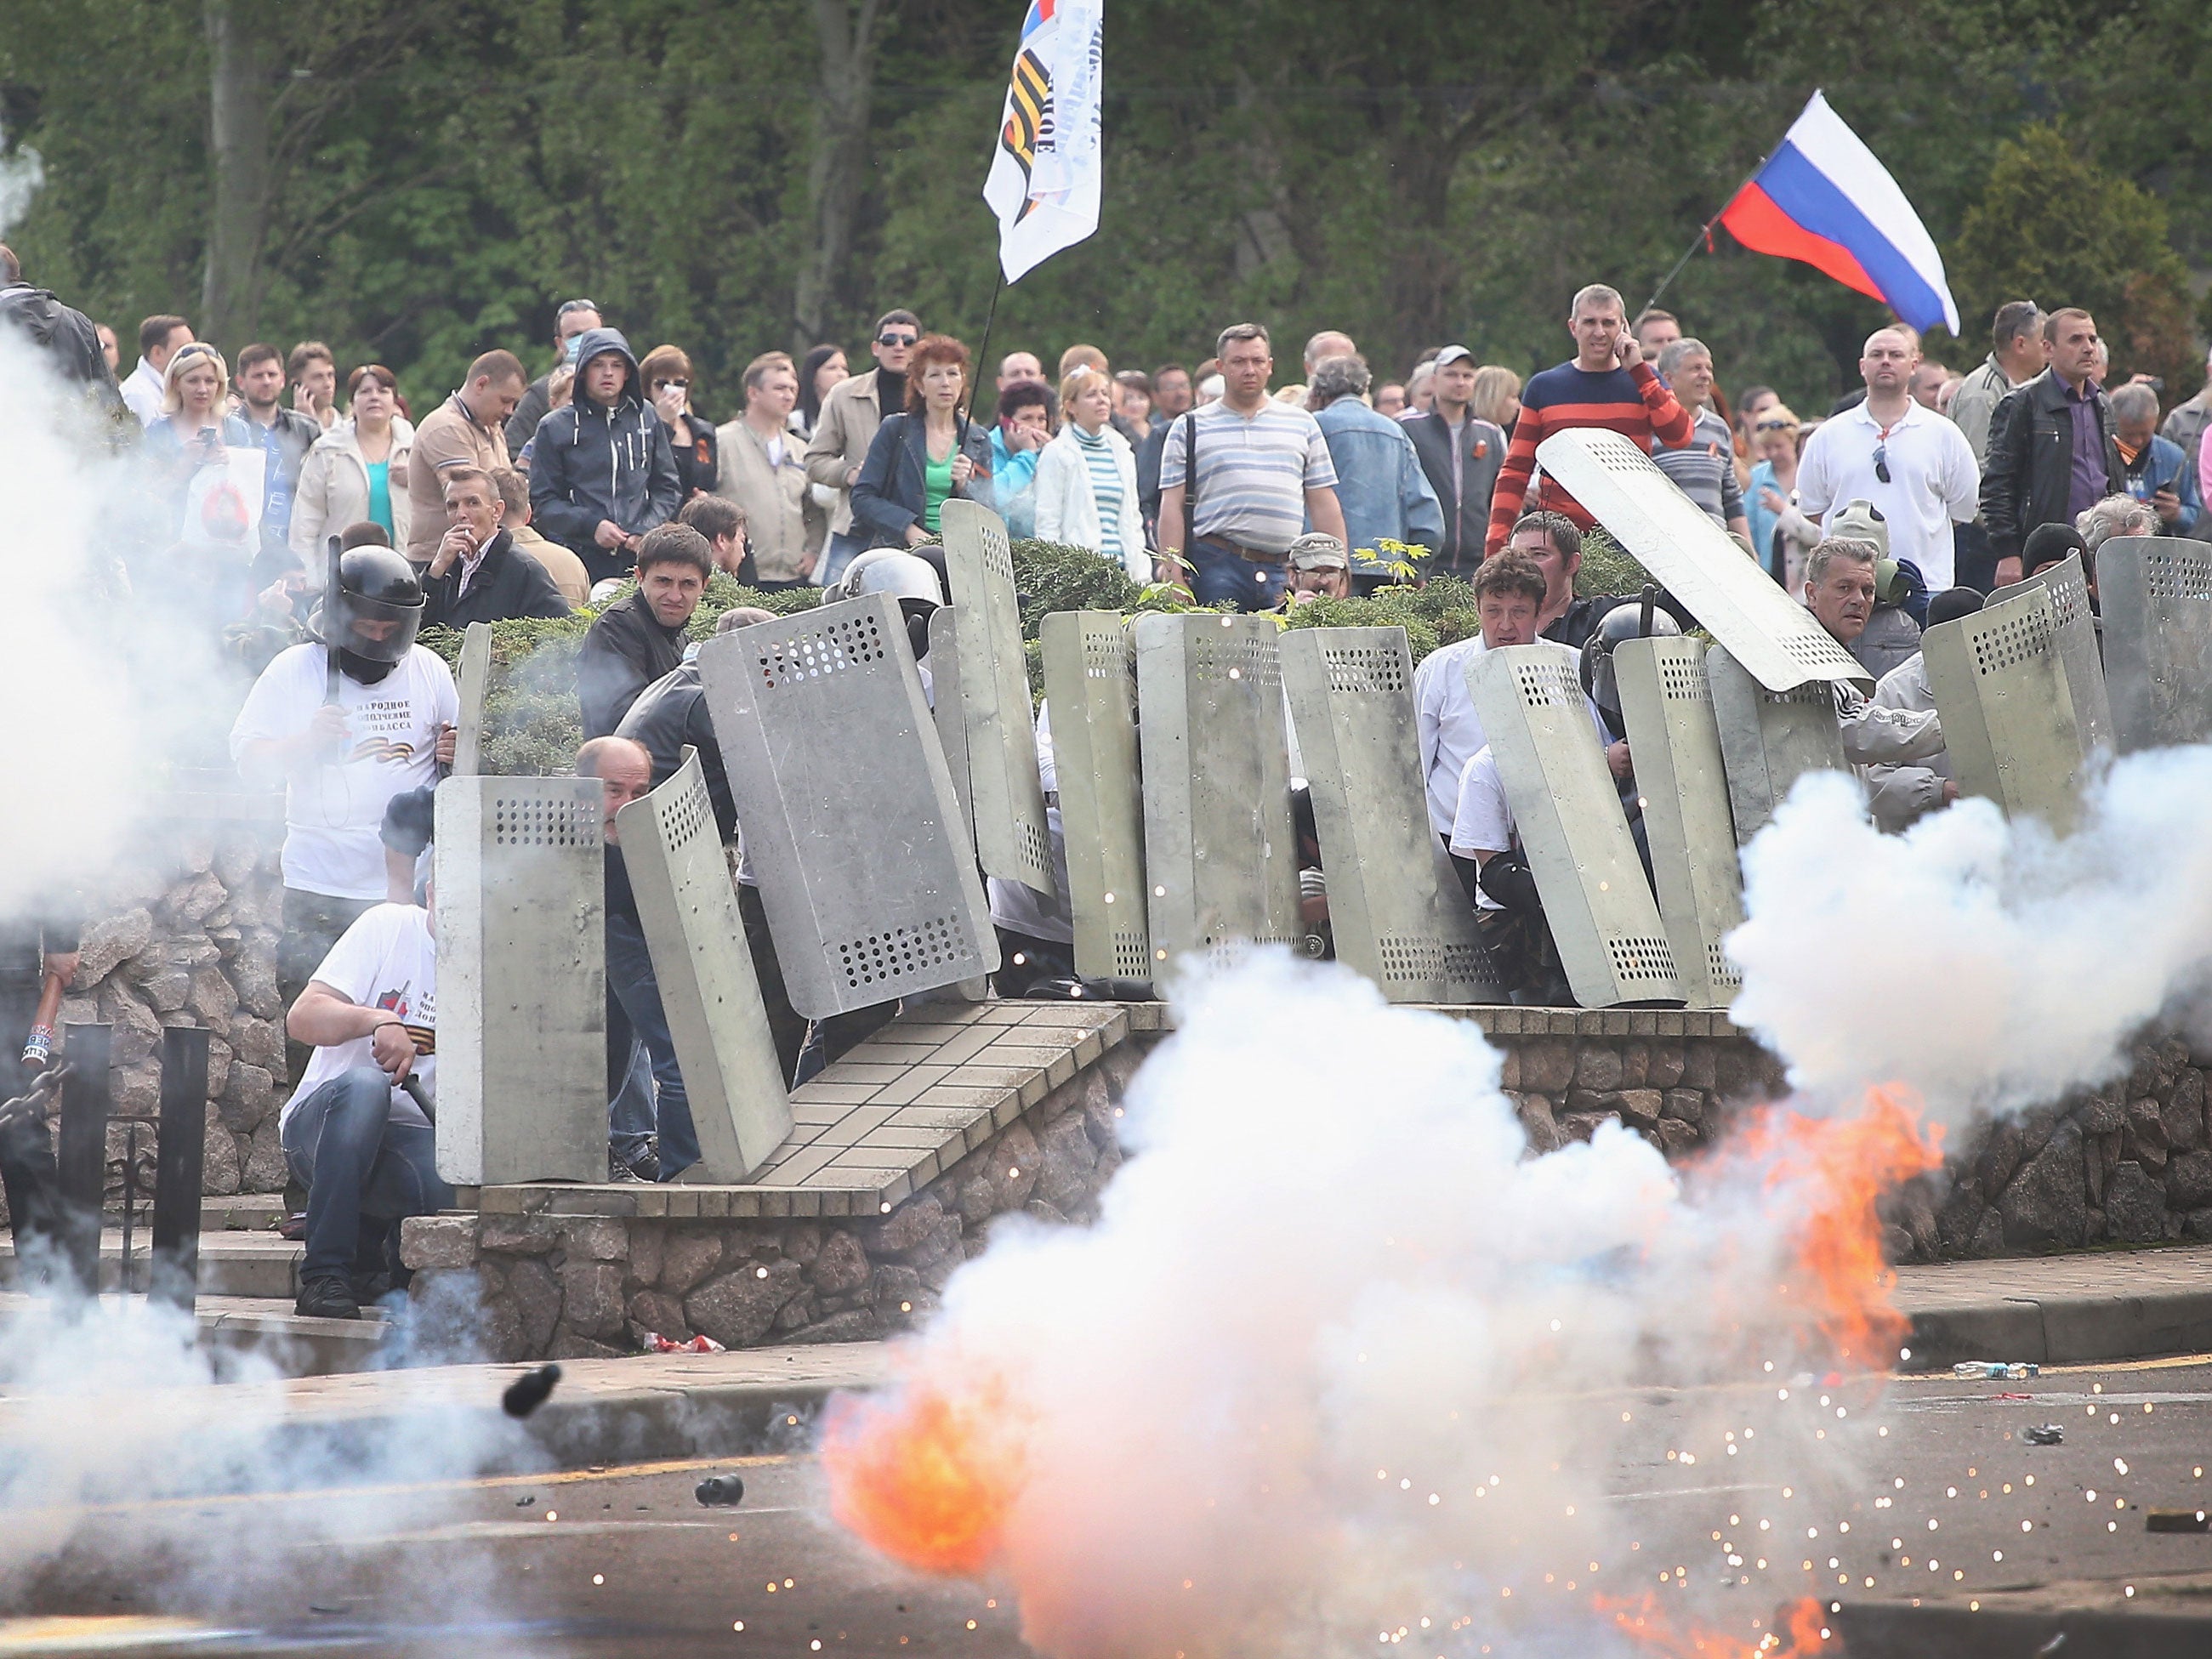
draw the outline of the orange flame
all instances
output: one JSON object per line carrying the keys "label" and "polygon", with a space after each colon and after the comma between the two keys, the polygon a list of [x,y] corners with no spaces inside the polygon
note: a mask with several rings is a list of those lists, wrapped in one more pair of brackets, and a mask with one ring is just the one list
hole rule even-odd
{"label": "orange flame", "polygon": [[1607,1597],[1596,1598],[1597,1611],[1612,1615],[1614,1625],[1640,1648],[1670,1659],[1813,1659],[1814,1656],[1841,1654],[1827,1631],[1820,1601],[1808,1597],[1792,1603],[1780,1612],[1777,1631],[1753,1642],[1692,1624],[1677,1625],[1649,1594],[1633,1601]]}
{"label": "orange flame", "polygon": [[842,1524],[883,1553],[908,1565],[944,1575],[969,1575],[981,1571],[995,1556],[1024,1474],[1017,1413],[1011,1410],[1003,1389],[990,1385],[957,1399],[932,1382],[914,1382],[885,1402],[839,1395],[826,1418],[821,1458],[830,1483],[832,1513]]}
{"label": "orange flame", "polygon": [[1724,1164],[1754,1168],[1769,1190],[1787,1188],[1804,1211],[1796,1244],[1798,1271],[1781,1292],[1793,1301],[1809,1303],[1819,1333],[1835,1358],[1864,1370],[1884,1366],[1911,1325],[1890,1304],[1895,1280],[1882,1252],[1878,1200],[1899,1184],[1941,1165],[1942,1127],[1922,1124],[1917,1101],[1902,1084],[1870,1089],[1863,1109],[1854,1116],[1820,1118],[1773,1109],[1755,1117],[1721,1155]]}

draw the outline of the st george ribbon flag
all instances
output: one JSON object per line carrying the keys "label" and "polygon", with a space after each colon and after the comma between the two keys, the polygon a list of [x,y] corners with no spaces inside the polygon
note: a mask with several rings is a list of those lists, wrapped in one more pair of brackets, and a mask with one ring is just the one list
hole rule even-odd
{"label": "st george ribbon flag", "polygon": [[1030,0],[1012,70],[994,158],[983,193],[1000,225],[1000,259],[1004,280],[1012,283],[1050,255],[1091,236],[1097,228],[1101,197],[1103,0]]}
{"label": "st george ribbon flag", "polygon": [[1937,248],[1908,199],[1884,166],[1816,91],[1770,158],[1718,216],[1739,242],[1754,252],[1807,263],[1853,289],[1887,304],[1903,320],[1924,331],[1941,324],[1957,336],[1960,319]]}

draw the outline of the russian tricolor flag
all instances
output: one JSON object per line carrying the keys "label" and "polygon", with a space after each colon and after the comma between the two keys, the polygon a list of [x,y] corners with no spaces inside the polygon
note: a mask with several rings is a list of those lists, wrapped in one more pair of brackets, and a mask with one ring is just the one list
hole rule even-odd
{"label": "russian tricolor flag", "polygon": [[1808,264],[1850,288],[1887,304],[1899,318],[1923,331],[1941,324],[1957,336],[1960,319],[1935,242],[1891,174],[1817,91],[1770,158],[1718,216],[1738,241],[1753,251]]}

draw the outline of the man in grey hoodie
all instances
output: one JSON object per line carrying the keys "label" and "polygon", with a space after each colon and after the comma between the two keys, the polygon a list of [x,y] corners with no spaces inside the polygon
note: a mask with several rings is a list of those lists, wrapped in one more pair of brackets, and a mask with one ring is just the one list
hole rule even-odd
{"label": "man in grey hoodie", "polygon": [[642,392],[637,360],[619,331],[599,327],[581,336],[574,398],[567,406],[547,414],[538,427],[532,447],[530,489],[533,520],[543,534],[578,553],[593,581],[625,574],[635,565],[637,545],[645,532],[673,519],[683,495],[667,430]]}

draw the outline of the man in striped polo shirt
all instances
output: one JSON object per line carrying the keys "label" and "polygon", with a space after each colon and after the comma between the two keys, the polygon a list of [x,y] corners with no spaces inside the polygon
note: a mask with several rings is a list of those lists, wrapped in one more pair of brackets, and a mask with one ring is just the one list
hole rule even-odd
{"label": "man in striped polo shirt", "polygon": [[[1346,541],[1346,526],[1335,489],[1337,477],[1322,431],[1310,413],[1270,399],[1267,392],[1273,366],[1268,332],[1262,325],[1244,322],[1224,330],[1217,343],[1224,391],[1221,398],[1176,419],[1168,432],[1162,454],[1158,568],[1163,579],[1183,582],[1201,605],[1231,601],[1244,611],[1267,611],[1280,598],[1285,552],[1308,526]],[[1194,488],[1190,461],[1194,434],[1196,460]]]}
{"label": "man in striped polo shirt", "polygon": [[1562,511],[1585,530],[1595,523],[1593,516],[1548,477],[1532,495],[1530,487],[1538,443],[1555,432],[1578,427],[1601,427],[1618,432],[1642,448],[1680,448],[1691,441],[1693,422],[1643,356],[1636,337],[1626,330],[1622,297],[1612,288],[1595,283],[1576,294],[1568,324],[1577,345],[1576,359],[1532,376],[1521,394],[1522,411],[1492,496],[1486,552],[1496,552],[1525,510]]}

